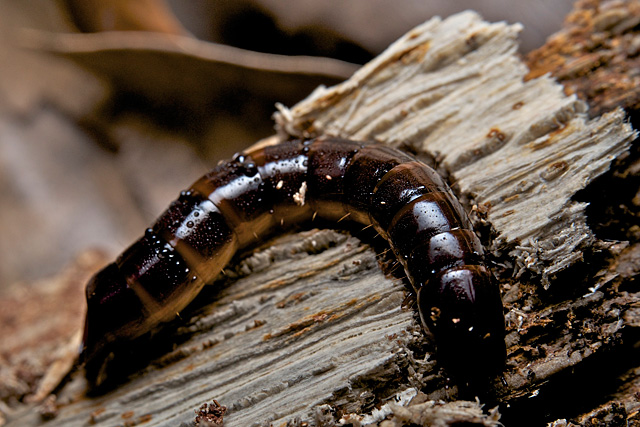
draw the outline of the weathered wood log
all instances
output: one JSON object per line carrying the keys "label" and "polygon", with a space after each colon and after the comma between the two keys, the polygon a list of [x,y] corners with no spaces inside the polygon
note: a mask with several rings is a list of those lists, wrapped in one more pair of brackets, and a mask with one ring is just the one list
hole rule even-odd
{"label": "weathered wood log", "polygon": [[618,107],[636,111],[640,106],[640,76],[637,72],[639,64],[638,51],[639,47],[637,27],[640,23],[640,3],[633,0],[617,1],[579,0],[572,11],[566,18],[565,28],[552,36],[545,45],[529,53],[525,59],[530,69],[528,77],[533,78],[550,73],[563,85],[567,94],[575,94],[590,104],[589,115],[594,117]]}
{"label": "weathered wood log", "polygon": [[[550,38],[544,46],[528,54],[525,59],[530,69],[528,77],[532,78],[549,73],[563,85],[566,94],[574,94],[589,104],[589,116],[594,117],[622,106],[628,114],[630,121],[637,127],[640,102],[638,67],[638,24],[640,20],[640,1],[615,1],[579,0],[565,20],[565,27]],[[567,413],[550,425],[559,426],[592,425],[640,425],[638,394],[640,387],[640,370],[637,351],[629,349],[637,340],[637,332],[631,332],[638,324],[638,301],[637,286],[630,286],[638,272],[638,220],[640,209],[638,197],[639,158],[637,144],[631,154],[595,185],[592,193],[600,196],[594,199],[601,204],[591,209],[593,216],[600,218],[589,225],[604,239],[630,240],[631,246],[611,261],[612,271],[620,273],[617,288],[629,292],[631,304],[624,319],[616,327],[627,328],[627,334],[617,337],[627,341],[627,351],[615,351],[616,359],[608,358],[599,364],[609,376],[601,376],[607,385],[604,391],[593,393],[595,398],[578,393],[574,401],[584,398],[584,402],[577,411]],[[583,375],[580,381],[594,381]],[[610,365],[619,365],[618,369],[611,369]]]}
{"label": "weathered wood log", "polygon": [[[608,358],[631,352],[627,338],[638,336],[638,289],[629,284],[637,272],[637,245],[602,243],[587,224],[586,203],[573,201],[575,194],[602,173],[629,148],[634,134],[620,109],[590,120],[585,105],[546,75],[525,81],[528,70],[516,55],[518,25],[488,24],[469,11],[444,20],[433,19],[408,33],[346,82],[332,88],[321,88],[290,110],[282,106],[276,117],[280,133],[266,144],[292,136],[334,135],[381,142],[409,150],[432,162],[450,180],[469,208],[490,251],[501,283],[507,312],[509,355],[504,384],[496,378],[491,393],[482,396],[481,403],[498,403],[506,420],[525,425],[561,418],[558,407],[535,414],[568,379],[568,372],[595,368],[610,373]],[[433,356],[433,343],[422,334],[413,310],[400,308],[406,292],[402,277],[384,276],[376,240],[356,232],[312,230],[277,238],[236,263],[177,320],[149,340],[132,347],[130,356],[119,367],[122,377],[99,395],[89,396],[81,370],[75,372],[46,409],[55,417],[46,425],[193,425],[197,408],[214,399],[227,408],[224,425],[334,425],[340,420],[357,425],[381,423],[386,426],[462,421],[495,426],[497,414],[481,414],[477,405],[462,402],[437,413],[438,405],[424,400],[455,400],[459,392]],[[8,425],[40,425],[42,416],[32,406],[12,414]],[[397,395],[398,404],[406,407],[385,403]],[[610,254],[616,255],[616,262],[605,262]]]}

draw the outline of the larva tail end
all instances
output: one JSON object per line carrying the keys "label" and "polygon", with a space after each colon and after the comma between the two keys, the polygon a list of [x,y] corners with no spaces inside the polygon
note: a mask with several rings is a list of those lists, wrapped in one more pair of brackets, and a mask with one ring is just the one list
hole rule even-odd
{"label": "larva tail end", "polygon": [[133,295],[119,269],[115,264],[110,264],[95,275],[89,282],[86,289],[87,309],[83,338],[80,348],[79,361],[85,368],[86,377],[93,387],[101,383],[109,357],[120,337],[127,332],[129,327],[138,315],[139,311],[132,310],[140,301]]}
{"label": "larva tail end", "polygon": [[109,353],[104,341],[100,340],[98,335],[92,330],[91,325],[92,325],[89,313],[86,318],[83,338],[82,343],[79,349],[79,362],[84,368],[86,377],[90,384],[90,388],[93,390],[104,382],[105,378],[106,367],[109,357]]}
{"label": "larva tail end", "polygon": [[89,335],[88,331],[89,329],[88,320],[88,316],[86,316],[85,321],[83,338],[80,346],[78,350],[79,358],[79,363],[83,365],[87,363],[87,361],[91,359],[90,354],[94,351],[89,347],[93,347],[89,340]]}

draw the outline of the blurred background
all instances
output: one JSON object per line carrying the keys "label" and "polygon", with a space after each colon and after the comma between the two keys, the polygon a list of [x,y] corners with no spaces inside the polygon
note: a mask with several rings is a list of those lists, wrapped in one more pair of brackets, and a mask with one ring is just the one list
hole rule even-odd
{"label": "blurred background", "polygon": [[218,161],[273,133],[272,115],[276,101],[291,107],[319,85],[332,85],[342,81],[407,31],[436,15],[444,17],[468,9],[475,9],[488,21],[522,22],[521,51],[526,52],[542,45],[546,37],[559,29],[573,2],[569,0],[539,0],[531,3],[506,0],[419,0],[283,1],[145,0],[0,0],[0,294],[11,285],[52,275],[85,250],[98,247],[110,259],[138,237],[180,192]]}

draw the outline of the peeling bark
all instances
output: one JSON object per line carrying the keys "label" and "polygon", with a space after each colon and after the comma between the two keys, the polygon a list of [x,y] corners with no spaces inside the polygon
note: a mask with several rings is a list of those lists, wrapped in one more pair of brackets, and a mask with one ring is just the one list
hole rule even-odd
{"label": "peeling bark", "polygon": [[[590,400],[592,412],[580,418],[593,420],[612,407],[603,417],[622,413],[637,420],[637,348],[639,307],[636,277],[640,267],[638,242],[603,242],[592,228],[586,202],[598,203],[589,191],[598,176],[638,176],[637,162],[627,154],[635,135],[620,109],[590,119],[586,105],[548,76],[533,77],[516,54],[518,25],[484,23],[475,13],[466,12],[444,20],[434,19],[414,29],[339,86],[320,88],[293,108],[281,107],[276,117],[280,133],[269,142],[288,137],[325,134],[376,141],[410,150],[433,164],[451,181],[473,215],[501,282],[508,329],[508,360],[504,384],[496,377],[491,390],[480,397],[485,413],[473,401],[450,404],[448,413],[439,402],[471,397],[448,380],[433,355],[433,343],[422,334],[413,310],[400,308],[406,295],[403,279],[382,273],[390,270],[376,240],[365,233],[312,230],[279,237],[234,263],[181,317],[148,340],[137,344],[118,366],[120,375],[103,394],[88,396],[81,370],[74,373],[57,395],[57,408],[45,407],[45,414],[56,414],[46,425],[194,425],[195,410],[214,399],[226,408],[225,425],[336,425],[340,419],[353,425],[406,425],[445,425],[463,420],[474,425],[494,425],[499,415],[489,409],[498,404],[506,425],[533,425],[587,413],[579,398],[599,393],[601,401]],[[12,411],[8,425],[41,425],[42,416],[31,407]],[[620,378],[624,386],[595,390],[589,379]],[[393,397],[386,420],[373,416]],[[606,393],[619,396],[607,403]]]}

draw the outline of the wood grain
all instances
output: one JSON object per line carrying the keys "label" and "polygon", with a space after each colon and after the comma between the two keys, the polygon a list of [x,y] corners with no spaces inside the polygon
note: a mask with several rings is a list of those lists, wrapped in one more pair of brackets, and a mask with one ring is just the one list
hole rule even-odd
{"label": "wood grain", "polygon": [[[585,204],[571,200],[575,193],[608,169],[613,161],[630,147],[634,134],[620,109],[590,120],[585,105],[546,75],[525,81],[527,69],[516,55],[518,25],[485,23],[476,13],[466,12],[444,20],[433,19],[409,32],[346,82],[331,88],[319,88],[305,100],[289,109],[281,106],[278,114],[279,138],[325,134],[372,140],[404,148],[435,162],[467,203],[493,255],[495,273],[500,277],[507,312],[509,356],[504,385],[496,378],[491,392],[482,396],[482,403],[499,403],[506,420],[529,426],[556,414],[539,413],[559,386],[568,382],[570,371],[598,370],[602,359],[629,350],[622,338],[632,336],[639,326],[637,289],[627,286],[639,269],[632,255],[635,245],[602,245],[586,223]],[[200,405],[213,399],[228,407],[226,426],[335,425],[341,419],[354,425],[398,426],[411,420],[425,424],[461,420],[445,410],[434,420],[423,414],[435,405],[426,400],[455,400],[461,391],[445,377],[433,356],[433,344],[421,332],[413,312],[400,307],[405,295],[402,279],[384,276],[374,249],[376,241],[358,241],[359,234],[314,230],[280,237],[228,268],[228,273],[150,343],[133,347],[128,375],[103,395],[88,397],[81,370],[58,392],[56,416],[45,425],[119,425],[190,426]],[[42,417],[31,407],[12,412],[8,425],[40,425]],[[454,408],[475,417],[478,425],[496,425],[497,413],[478,414],[478,406],[465,401]],[[592,257],[599,250],[630,261],[614,263]],[[395,395],[401,406],[384,405]],[[136,364],[151,357],[151,364],[141,368]]]}

